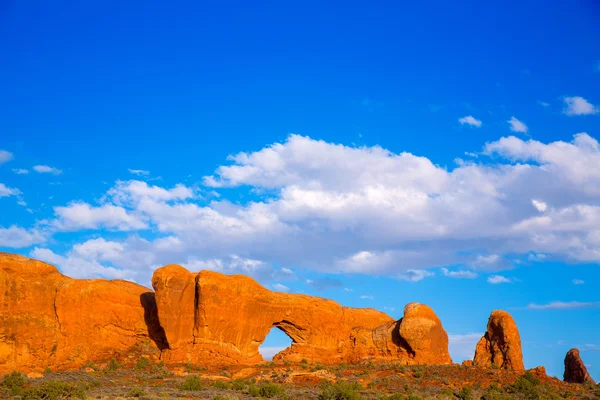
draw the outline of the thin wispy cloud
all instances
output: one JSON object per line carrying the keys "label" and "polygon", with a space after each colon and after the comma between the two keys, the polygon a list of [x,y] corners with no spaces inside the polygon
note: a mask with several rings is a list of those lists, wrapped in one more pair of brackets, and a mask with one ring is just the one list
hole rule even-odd
{"label": "thin wispy cloud", "polygon": [[528,128],[523,122],[516,118],[516,117],[513,116],[507,121],[510,126],[510,130],[513,132],[526,133],[528,132]]}
{"label": "thin wispy cloud", "polygon": [[481,127],[482,125],[482,121],[475,118],[471,115],[469,115],[458,119],[459,123],[463,125],[469,125],[475,127]]}
{"label": "thin wispy cloud", "polygon": [[409,269],[404,272],[400,273],[396,276],[399,279],[413,282],[417,282],[422,280],[428,277],[434,276],[436,274],[427,270],[421,269]]}
{"label": "thin wispy cloud", "polygon": [[451,271],[446,268],[441,268],[443,275],[449,277],[459,279],[473,279],[477,277],[478,276],[475,272],[467,270],[465,270]]}
{"label": "thin wispy cloud", "polygon": [[585,281],[580,279],[573,279],[572,282],[574,285],[581,285],[585,284]]}
{"label": "thin wispy cloud", "polygon": [[57,168],[48,166],[46,165],[34,165],[33,170],[39,173],[48,174],[59,175],[63,173],[63,171]]}
{"label": "thin wispy cloud", "polygon": [[563,100],[565,105],[563,109],[563,114],[570,116],[592,115],[600,112],[599,108],[588,101],[584,98],[579,96],[575,96],[573,97],[564,97]]}
{"label": "thin wispy cloud", "polygon": [[273,289],[277,291],[284,292],[289,292],[290,290],[290,288],[284,285],[279,283],[276,283],[272,285]]}
{"label": "thin wispy cloud", "polygon": [[12,169],[13,173],[18,174],[16,175],[21,175],[28,174],[29,172],[29,170],[20,168],[16,168]]}
{"label": "thin wispy cloud", "polygon": [[550,105],[550,103],[543,101],[538,100],[537,103],[539,105],[545,108],[549,107]]}
{"label": "thin wispy cloud", "polygon": [[128,169],[129,173],[133,174],[137,176],[146,176],[150,174],[150,171],[137,169]]}
{"label": "thin wispy cloud", "polygon": [[2,183],[0,183],[0,197],[4,197],[20,195],[21,191],[20,190],[15,188],[11,188]]}
{"label": "thin wispy cloud", "polygon": [[600,301],[596,302],[580,302],[576,301],[566,302],[556,301],[545,304],[540,304],[530,303],[527,307],[528,309],[545,310],[554,309],[558,310],[563,309],[568,309],[591,308],[600,307]]}
{"label": "thin wispy cloud", "polygon": [[499,275],[493,275],[489,277],[488,276],[487,282],[491,284],[495,284],[512,283],[512,280],[503,276]]}
{"label": "thin wispy cloud", "polygon": [[375,298],[371,295],[362,295],[361,294],[360,299],[372,300]]}
{"label": "thin wispy cloud", "polygon": [[6,150],[1,150],[0,148],[0,164],[1,164],[5,163],[14,159],[14,157],[12,153]]}

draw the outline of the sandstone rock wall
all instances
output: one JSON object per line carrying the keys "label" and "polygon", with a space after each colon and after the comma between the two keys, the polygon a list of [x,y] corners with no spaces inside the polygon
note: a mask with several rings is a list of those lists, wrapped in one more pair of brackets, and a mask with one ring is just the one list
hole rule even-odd
{"label": "sandstone rock wall", "polygon": [[495,310],[490,315],[487,326],[487,331],[477,344],[473,362],[474,366],[489,367],[496,366],[503,369],[507,369],[523,371],[524,369],[520,335],[515,322],[511,315],[505,311],[499,310]]}
{"label": "sandstone rock wall", "polygon": [[25,370],[42,370],[46,368],[76,368],[91,360],[103,361],[128,352],[135,346],[158,355],[165,342],[158,321],[154,296],[148,289],[133,283],[122,281],[90,280],[74,280],[63,275],[54,267],[42,262],[11,254],[0,253],[0,371],[8,371],[18,368]]}
{"label": "sandstone rock wall", "polygon": [[343,307],[334,301],[304,295],[273,292],[266,289],[247,276],[228,276],[209,271],[191,273],[178,265],[169,265],[155,271],[152,282],[156,293],[159,320],[166,333],[169,348],[164,358],[174,361],[198,362],[212,360],[220,362],[253,363],[263,360],[257,349],[273,327],[279,328],[292,339],[292,346],[275,356],[275,360],[299,361],[303,359],[328,363],[344,361],[355,362],[365,358],[391,358],[413,363],[450,363],[447,335],[435,313],[427,306],[415,304],[407,306],[404,320],[395,321],[384,313],[371,309],[358,309]]}
{"label": "sandstone rock wall", "polygon": [[585,365],[580,356],[579,349],[573,348],[567,353],[565,358],[564,363],[565,368],[563,378],[565,382],[574,383],[588,383],[594,385],[595,383],[593,379],[589,374]]}

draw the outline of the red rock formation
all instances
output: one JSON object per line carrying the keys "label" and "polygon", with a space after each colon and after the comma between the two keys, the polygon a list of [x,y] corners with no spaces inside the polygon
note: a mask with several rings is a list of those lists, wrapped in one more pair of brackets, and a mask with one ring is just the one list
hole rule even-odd
{"label": "red rock formation", "polygon": [[491,313],[488,321],[486,333],[477,344],[473,363],[475,366],[488,367],[496,366],[503,369],[509,369],[521,371],[525,369],[522,358],[521,341],[518,329],[511,315],[504,311],[496,310]]}
{"label": "red rock formation", "polygon": [[5,372],[18,368],[23,370],[51,368],[55,369],[79,367],[88,361],[103,361],[125,352],[134,346],[146,343],[145,348],[158,354],[157,347],[163,347],[160,328],[156,315],[154,296],[148,289],[133,283],[122,281],[90,280],[74,280],[63,275],[54,267],[42,262],[11,254],[0,253],[0,370]]}
{"label": "red rock formation", "polygon": [[450,363],[447,335],[437,317],[429,307],[412,303],[406,307],[404,320],[395,321],[384,313],[371,309],[356,309],[344,307],[330,300],[302,295],[280,293],[269,291],[250,278],[243,276],[228,276],[209,271],[193,274],[179,266],[171,265],[155,270],[152,282],[156,295],[159,319],[167,338],[169,350],[165,355],[165,360],[178,361],[233,363],[254,363],[263,360],[257,350],[273,326],[282,329],[292,340],[292,346],[275,356],[275,360],[299,361],[303,359],[328,363],[347,361],[353,362],[365,358],[394,358],[413,363]]}
{"label": "red rock formation", "polygon": [[594,385],[595,383],[591,376],[589,374],[585,365],[580,357],[579,350],[573,347],[566,355],[564,362],[565,369],[563,378],[565,382],[574,383],[588,383]]}

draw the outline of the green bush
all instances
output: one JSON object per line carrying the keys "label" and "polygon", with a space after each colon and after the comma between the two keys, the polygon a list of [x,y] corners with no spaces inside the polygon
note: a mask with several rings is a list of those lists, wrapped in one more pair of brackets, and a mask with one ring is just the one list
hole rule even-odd
{"label": "green bush", "polygon": [[202,390],[202,383],[201,378],[196,375],[191,375],[186,378],[182,383],[180,387],[182,390],[191,391],[198,391]]}
{"label": "green bush", "polygon": [[425,374],[425,373],[422,369],[418,369],[414,371],[413,374],[414,377],[420,379],[418,378],[422,378]]}
{"label": "green bush", "polygon": [[22,400],[37,400],[41,399],[48,400],[79,399],[85,399],[86,397],[85,389],[81,386],[75,384],[58,381],[48,381],[39,386],[29,388],[22,393]]}
{"label": "green bush", "polygon": [[259,387],[253,384],[248,387],[248,394],[253,397],[260,397],[260,392]]}
{"label": "green bush", "polygon": [[390,395],[386,397],[385,396],[385,400],[406,400],[406,398],[404,395],[397,393]]}
{"label": "green bush", "polygon": [[321,385],[321,391],[318,397],[319,400],[357,400],[361,399],[361,395],[357,392],[362,389],[361,385],[357,383],[344,381],[339,381],[334,384],[326,382]]}
{"label": "green bush", "polygon": [[14,371],[10,374],[5,375],[2,382],[2,386],[9,390],[11,396],[20,395],[23,391],[26,381],[26,376],[20,372]]}
{"label": "green bush", "polygon": [[140,370],[148,368],[150,365],[150,361],[148,358],[144,357],[142,357],[136,362],[135,369]]}
{"label": "green bush", "polygon": [[463,400],[471,400],[473,396],[473,389],[470,387],[466,386],[462,388],[459,393],[459,397]]}
{"label": "green bush", "polygon": [[134,397],[136,398],[146,396],[147,394],[143,389],[139,388],[132,388],[129,392],[127,396],[128,397]]}
{"label": "green bush", "polygon": [[221,381],[215,381],[212,386],[218,389],[228,390],[230,387],[230,386],[227,382]]}
{"label": "green bush", "polygon": [[247,385],[247,383],[242,379],[237,379],[232,382],[232,389],[238,391],[242,391]]}
{"label": "green bush", "polygon": [[169,373],[169,371],[164,362],[165,361],[161,361],[152,365],[151,371],[154,375],[155,378],[164,379]]}
{"label": "green bush", "polygon": [[113,372],[118,370],[120,367],[118,363],[115,359],[111,359],[109,363],[107,365],[105,369],[105,371],[109,372]]}
{"label": "green bush", "polygon": [[509,391],[515,394],[519,394],[526,399],[531,400],[537,400],[541,398],[539,390],[541,383],[531,372],[527,371],[526,373],[522,375],[509,387]]}
{"label": "green bush", "polygon": [[409,395],[407,399],[408,400],[421,400],[423,399],[419,396],[415,395]]}
{"label": "green bush", "polygon": [[259,385],[259,394],[261,397],[270,398],[281,395],[285,393],[285,389],[281,386],[277,384],[273,383],[264,383]]}
{"label": "green bush", "polygon": [[44,370],[44,374],[48,374],[52,373],[52,370],[48,367]]}

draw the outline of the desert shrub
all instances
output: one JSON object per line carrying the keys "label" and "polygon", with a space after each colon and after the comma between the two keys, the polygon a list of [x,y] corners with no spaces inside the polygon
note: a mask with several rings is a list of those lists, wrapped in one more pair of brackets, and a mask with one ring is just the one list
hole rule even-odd
{"label": "desert shrub", "polygon": [[82,386],[70,383],[59,381],[48,381],[37,387],[32,387],[25,390],[22,395],[22,400],[37,400],[41,399],[48,400],[79,399],[85,399],[86,395],[85,390]]}
{"label": "desert shrub", "polygon": [[215,381],[212,386],[218,389],[228,390],[230,387],[230,386],[227,382],[221,381]]}
{"label": "desert shrub", "polygon": [[140,370],[148,368],[150,365],[150,361],[148,358],[144,357],[141,357],[143,358],[138,359],[135,366],[135,369]]}
{"label": "desert shrub", "polygon": [[423,399],[419,396],[415,395],[409,395],[407,398],[407,400],[421,400]]}
{"label": "desert shrub", "polygon": [[155,378],[163,379],[164,378],[169,374],[169,371],[164,362],[165,361],[160,361],[160,362],[153,364],[151,370],[152,373]]}
{"label": "desert shrub", "polygon": [[242,379],[237,379],[232,382],[232,389],[238,391],[242,391],[247,385],[247,383]]}
{"label": "desert shrub", "polygon": [[134,397],[136,398],[146,396],[147,394],[143,389],[139,388],[132,388],[129,392],[127,396],[128,397]]}
{"label": "desert shrub", "polygon": [[527,371],[526,373],[522,375],[509,387],[509,391],[515,394],[519,394],[526,399],[531,400],[536,400],[541,398],[539,391],[541,383],[531,372]]}
{"label": "desert shrub", "polygon": [[301,362],[301,364],[305,364],[304,365],[308,364],[308,360],[306,359],[302,359]]}
{"label": "desert shrub", "polygon": [[413,374],[414,377],[420,379],[418,378],[422,378],[425,374],[425,373],[422,369],[418,369],[414,371]]}
{"label": "desert shrub", "polygon": [[20,372],[14,370],[12,373],[5,375],[2,382],[2,386],[9,390],[10,395],[13,396],[20,395],[23,391],[26,381],[26,376]]}
{"label": "desert shrub", "polygon": [[196,375],[191,375],[186,378],[182,383],[180,387],[182,390],[191,391],[197,391],[202,390],[202,382],[200,378]]}
{"label": "desert shrub", "polygon": [[326,382],[321,385],[321,391],[318,397],[319,400],[357,400],[361,399],[361,395],[357,392],[362,389],[361,385],[357,383],[343,381],[339,381],[334,384]]}
{"label": "desert shrub", "polygon": [[53,373],[52,372],[52,370],[48,367],[46,367],[44,371],[45,376],[47,374]]}
{"label": "desert shrub", "polygon": [[238,400],[238,397],[233,395],[224,395],[218,394],[213,397],[213,400]]}
{"label": "desert shrub", "polygon": [[397,393],[390,395],[386,397],[385,396],[385,400],[406,400],[406,399],[405,395]]}
{"label": "desert shrub", "polygon": [[471,400],[473,396],[473,390],[471,387],[465,386],[460,390],[459,395],[460,399],[465,400]]}
{"label": "desert shrub", "polygon": [[281,395],[285,393],[285,389],[281,386],[277,384],[273,383],[264,383],[260,385],[259,386],[259,394],[261,397],[270,398]]}
{"label": "desert shrub", "polygon": [[109,363],[107,365],[105,369],[105,371],[109,372],[113,372],[118,370],[120,367],[118,363],[115,359],[111,359]]}

